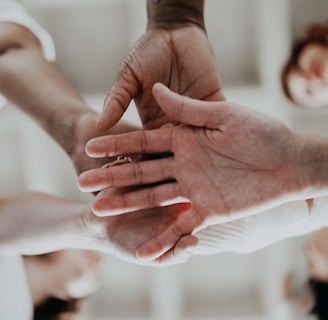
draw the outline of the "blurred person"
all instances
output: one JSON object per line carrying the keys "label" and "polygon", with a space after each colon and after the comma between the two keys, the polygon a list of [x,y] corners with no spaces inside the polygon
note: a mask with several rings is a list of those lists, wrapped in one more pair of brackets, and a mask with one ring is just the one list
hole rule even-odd
{"label": "blurred person", "polygon": [[[328,317],[328,306],[327,302],[328,296],[328,248],[327,244],[328,234],[328,228],[325,227],[311,234],[309,238],[305,242],[303,249],[306,262],[306,267],[305,274],[301,275],[298,274],[297,270],[288,273],[285,278],[284,285],[285,308],[289,314],[289,318],[293,320],[305,319],[310,320],[326,320]],[[298,270],[301,266],[297,266]]]}
{"label": "blurred person", "polygon": [[308,262],[308,266],[311,274],[315,279],[328,281],[328,241],[327,243],[328,235],[328,228],[326,227],[318,231],[313,234],[306,242],[304,248],[304,253],[307,258]]}
{"label": "blurred person", "polygon": [[296,105],[308,108],[320,108],[328,106],[328,22],[323,23],[318,23],[308,26],[302,34],[296,39],[292,45],[289,56],[282,70],[281,79],[283,90],[286,96]]}
{"label": "blurred person", "polygon": [[[153,266],[162,266],[185,262],[190,257],[189,250],[197,244],[197,237],[182,237],[177,246],[171,252],[167,252],[155,261],[139,261],[136,255],[137,248],[176,221],[176,216],[184,213],[189,206],[180,205],[160,208],[155,210],[142,210],[134,212],[129,215],[101,218],[95,216],[91,211],[90,204],[66,199],[44,194],[32,192],[7,198],[2,198],[0,202],[0,273],[1,283],[0,298],[3,305],[0,311],[0,316],[4,318],[23,319],[30,319],[33,313],[30,295],[20,255],[36,255],[66,249],[84,249],[97,251],[115,255],[121,259],[131,263]],[[21,308],[14,308],[16,299],[20,300]]]}
{"label": "blurred person", "polygon": [[313,303],[311,309],[311,313],[317,316],[319,320],[323,320],[328,318],[328,249],[328,228],[326,227],[314,233],[306,243],[304,248],[304,252],[308,262],[308,265],[310,280],[309,282],[312,293],[313,299]]}
{"label": "blurred person", "polygon": [[100,283],[102,257],[97,253],[93,251],[83,250],[63,250],[48,254],[33,256],[24,256],[24,266],[34,307],[34,313],[33,320],[39,320],[72,319],[79,315],[81,305],[86,297],[88,297],[96,291]]}

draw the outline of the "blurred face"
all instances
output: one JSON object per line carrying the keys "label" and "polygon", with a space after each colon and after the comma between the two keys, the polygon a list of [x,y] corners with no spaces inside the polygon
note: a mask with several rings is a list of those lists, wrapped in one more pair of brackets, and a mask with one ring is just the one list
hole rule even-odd
{"label": "blurred face", "polygon": [[57,256],[52,259],[52,274],[57,284],[53,291],[53,296],[65,300],[72,298],[76,298],[77,299],[85,297],[93,293],[98,288],[100,275],[102,258],[98,253],[86,250],[64,250],[57,253]]}
{"label": "blurred face", "polygon": [[304,252],[308,262],[309,270],[311,277],[318,280],[324,281],[328,281],[328,228],[324,228],[315,233],[306,244],[304,248]]}
{"label": "blurred face", "polygon": [[311,44],[305,47],[300,55],[298,62],[298,68],[291,71],[287,79],[288,86],[293,100],[299,105],[310,108],[319,108],[328,106],[328,48],[317,44]]}

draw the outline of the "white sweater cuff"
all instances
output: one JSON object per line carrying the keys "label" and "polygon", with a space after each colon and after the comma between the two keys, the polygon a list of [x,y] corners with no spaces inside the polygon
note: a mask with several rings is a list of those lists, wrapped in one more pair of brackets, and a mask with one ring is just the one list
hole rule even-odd
{"label": "white sweater cuff", "polygon": [[279,206],[263,213],[243,218],[230,222],[222,224],[210,226],[205,229],[200,231],[195,234],[199,239],[199,244],[193,253],[197,254],[212,254],[229,251],[241,253],[249,253],[260,249],[280,240],[308,232],[309,220],[314,216],[309,214],[308,208],[305,201],[295,201]]}

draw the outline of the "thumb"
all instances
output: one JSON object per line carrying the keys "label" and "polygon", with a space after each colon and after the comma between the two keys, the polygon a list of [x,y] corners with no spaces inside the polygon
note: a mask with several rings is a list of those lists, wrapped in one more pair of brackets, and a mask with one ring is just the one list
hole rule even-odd
{"label": "thumb", "polygon": [[156,83],[153,87],[153,95],[158,104],[167,115],[173,119],[184,124],[213,129],[217,128],[221,124],[229,111],[229,108],[226,102],[214,102],[198,100],[183,96],[173,92],[164,85],[160,83]]}
{"label": "thumb", "polygon": [[123,68],[120,73],[113,86],[107,95],[106,100],[105,98],[103,109],[98,118],[97,123],[97,130],[108,130],[120,120],[124,113],[127,109],[131,101],[137,93],[138,89],[138,81],[133,75],[130,68]]}

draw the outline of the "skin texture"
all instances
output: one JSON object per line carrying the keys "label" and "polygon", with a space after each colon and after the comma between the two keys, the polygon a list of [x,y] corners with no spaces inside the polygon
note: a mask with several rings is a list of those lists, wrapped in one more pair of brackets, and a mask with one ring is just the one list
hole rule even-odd
{"label": "skin texture", "polygon": [[[107,131],[97,131],[96,124],[98,114],[90,108],[76,91],[66,80],[56,66],[44,59],[37,39],[26,29],[12,23],[1,23],[1,27],[0,45],[3,49],[0,59],[0,92],[17,107],[31,117],[37,123],[59,144],[72,160],[77,173],[80,173],[88,169],[98,167],[107,161],[95,161],[86,156],[84,149],[86,143],[89,139],[107,134],[137,130],[136,126],[123,122]],[[17,39],[11,43],[9,39]]]}
{"label": "skin texture", "polygon": [[[153,161],[139,162],[85,172],[79,178],[80,188],[85,191],[97,191],[105,189],[97,197],[93,205],[94,212],[99,215],[116,214],[124,213],[132,208],[144,208],[158,206],[163,202],[181,196],[192,201],[192,209],[176,221],[175,226],[158,235],[138,251],[139,256],[153,258],[171,248],[180,236],[200,230],[208,225],[220,223],[263,211],[287,201],[309,198],[327,193],[327,181],[322,176],[322,172],[326,172],[325,165],[327,157],[327,139],[306,137],[290,130],[281,121],[226,102],[203,102],[180,96],[170,91],[161,84],[157,84],[152,91],[158,103],[173,119],[189,125],[172,126],[156,130],[95,139],[89,142],[86,149],[89,156],[98,157],[147,153],[152,154],[171,153],[171,156]],[[111,195],[108,187],[120,187],[146,184],[148,188],[141,189],[118,195]],[[157,185],[158,181],[166,184]]]}
{"label": "skin texture", "polygon": [[[85,154],[85,145],[88,140],[107,134],[136,130],[136,127],[122,122],[108,131],[97,131],[96,124],[98,114],[90,109],[73,87],[69,84],[55,65],[45,60],[42,54],[39,42],[29,30],[12,23],[1,23],[0,34],[0,93],[39,124],[63,149],[71,159],[77,173],[93,168],[98,168],[109,159],[92,159]],[[57,198],[49,195],[30,193],[26,193],[10,198],[2,197],[0,209],[0,247],[2,252],[20,254],[38,254],[68,248],[90,249],[102,251],[120,256],[134,263],[140,263],[136,256],[137,247],[149,240],[149,232],[147,223],[142,230],[142,224],[137,226],[131,223],[135,219],[123,217],[120,224],[120,219],[95,221],[88,204]],[[183,240],[177,251],[173,251],[157,261],[164,261],[168,264],[186,260],[177,258],[180,249],[193,247],[197,241],[194,236]],[[163,223],[163,229],[172,223],[163,215],[167,210],[171,212],[172,208],[158,210],[156,223]],[[149,222],[148,214],[154,216],[152,210],[141,214],[140,221]],[[187,209],[184,205],[174,209],[174,215],[178,215]],[[126,242],[113,231],[121,229],[126,238]],[[98,229],[103,233],[99,236]],[[116,222],[111,227],[110,222]],[[143,229],[145,234],[140,234]],[[135,244],[134,248],[131,243]]]}
{"label": "skin texture", "polygon": [[[85,249],[99,251],[114,255],[128,262],[139,264],[146,264],[137,258],[137,250],[146,242],[152,239],[156,234],[160,233],[174,225],[176,220],[191,207],[187,204],[179,204],[154,210],[142,210],[125,215],[100,218],[95,216],[90,209],[90,205],[44,194],[36,193],[25,193],[25,194],[2,200],[0,208],[0,251],[4,254],[15,254],[36,255],[66,249]],[[184,262],[189,258],[191,249],[197,245],[197,238],[193,236],[188,236],[181,239],[179,244],[172,250],[161,257],[156,261],[150,261],[147,265],[161,266]]]}
{"label": "skin texture", "polygon": [[175,92],[201,100],[211,101],[224,99],[220,82],[218,75],[216,63],[211,47],[207,37],[203,19],[203,1],[164,1],[157,4],[152,1],[148,1],[148,23],[146,32],[134,45],[124,63],[114,84],[109,92],[97,125],[99,129],[108,129],[120,119],[129,105],[130,101],[134,99],[144,128],[150,129],[156,128],[173,121],[162,110],[152,95],[152,87],[157,82],[162,82]]}

